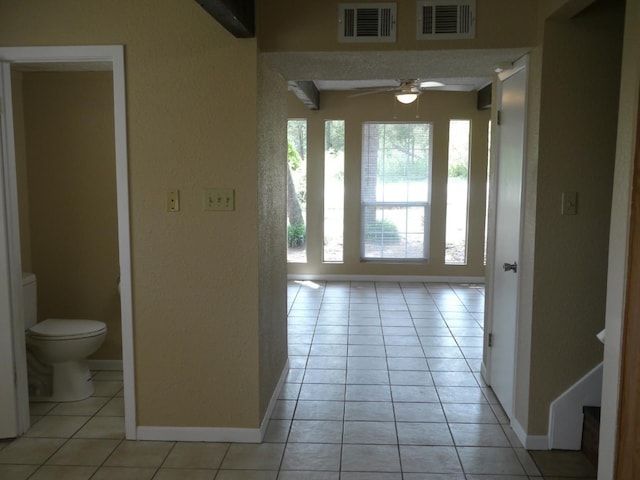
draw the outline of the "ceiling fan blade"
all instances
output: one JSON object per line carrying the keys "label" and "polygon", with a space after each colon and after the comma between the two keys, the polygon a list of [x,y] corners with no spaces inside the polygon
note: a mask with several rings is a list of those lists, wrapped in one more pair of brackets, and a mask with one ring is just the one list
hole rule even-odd
{"label": "ceiling fan blade", "polygon": [[356,97],[368,95],[378,93],[382,93],[394,91],[398,89],[398,87],[391,87],[387,88],[379,88],[369,89],[366,91],[362,91],[348,96],[350,97]]}
{"label": "ceiling fan blade", "polygon": [[472,85],[458,84],[448,84],[448,85],[429,87],[420,87],[420,91],[447,91],[468,92],[475,90]]}

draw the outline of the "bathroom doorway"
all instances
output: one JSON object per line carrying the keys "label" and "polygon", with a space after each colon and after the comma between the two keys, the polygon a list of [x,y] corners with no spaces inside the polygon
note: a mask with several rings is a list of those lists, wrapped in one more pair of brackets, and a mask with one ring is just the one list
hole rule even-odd
{"label": "bathroom doorway", "polygon": [[[20,129],[12,107],[14,95],[22,95],[22,79],[24,84],[63,79],[77,79],[91,75],[107,89],[102,114],[115,129],[107,139],[110,163],[105,171],[97,171],[93,180],[86,175],[92,168],[85,168],[83,181],[75,182],[86,193],[73,192],[74,197],[62,210],[91,210],[91,183],[101,176],[109,177],[111,184],[108,192],[96,190],[95,195],[107,195],[102,204],[111,202],[111,213],[103,211],[99,215],[110,217],[105,223],[109,224],[110,245],[104,252],[110,250],[111,264],[103,273],[94,272],[95,276],[103,277],[102,297],[97,301],[107,316],[119,324],[107,326],[119,337],[106,344],[103,359],[121,354],[124,377],[125,413],[125,426],[127,438],[135,438],[135,400],[133,394],[133,365],[130,248],[126,141],[126,128],[123,49],[118,46],[100,47],[30,47],[0,48],[0,61],[4,62],[2,73],[3,86],[2,95],[4,109],[1,158],[6,175],[0,187],[0,192],[6,204],[6,216],[1,218],[7,233],[8,243],[2,246],[9,268],[0,282],[0,293],[10,299],[6,318],[0,324],[0,336],[12,339],[13,347],[4,352],[0,361],[13,366],[15,373],[15,390],[0,398],[2,412],[9,412],[0,422],[3,426],[0,437],[19,436],[29,427],[29,414],[23,322],[21,280],[22,272],[38,262],[30,257],[32,245],[24,243],[25,238],[37,238],[40,244],[49,243],[51,239],[39,237],[40,231],[25,235],[23,231],[31,225],[23,211],[18,216],[18,205],[25,206],[23,181],[26,173],[20,163]],[[52,176],[55,168],[44,174],[30,171],[30,187],[45,192],[45,197],[35,201],[46,206],[48,184],[60,183],[60,179],[77,173],[87,166],[76,163],[75,167],[67,165],[60,173],[58,181]],[[63,261],[74,270],[76,277],[87,276],[82,270],[81,261],[74,263],[68,252],[61,252],[57,268],[53,263],[45,268],[55,271]],[[87,234],[83,248],[89,250],[98,238]],[[51,287],[53,273],[41,276]],[[102,365],[119,365],[119,361],[101,360]],[[67,230],[63,225],[55,225],[49,232]],[[38,247],[40,257],[52,253]],[[49,201],[55,205],[61,198],[54,196]],[[59,192],[61,197],[70,192],[65,188]],[[87,110],[83,113],[90,118],[93,113]],[[77,142],[93,141],[84,137]],[[74,302],[69,297],[61,301]],[[32,211],[28,216],[33,220],[34,215]],[[112,162],[115,152],[115,170]],[[55,223],[55,216],[48,221]],[[52,297],[63,295],[53,293]],[[66,240],[61,239],[60,247]]]}
{"label": "bathroom doorway", "polygon": [[88,359],[93,370],[122,370],[120,302],[117,288],[119,272],[118,257],[116,184],[114,155],[113,82],[110,65],[98,64],[84,71],[48,70],[18,65],[12,68],[13,105],[22,271],[35,273],[38,295],[37,312],[38,322],[49,318],[90,319],[105,322],[107,329],[105,341],[97,352]]}

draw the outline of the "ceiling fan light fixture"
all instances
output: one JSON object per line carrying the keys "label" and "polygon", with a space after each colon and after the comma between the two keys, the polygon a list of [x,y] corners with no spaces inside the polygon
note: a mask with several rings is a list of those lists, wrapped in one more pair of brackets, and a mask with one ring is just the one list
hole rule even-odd
{"label": "ceiling fan light fixture", "polygon": [[401,92],[395,94],[396,99],[400,102],[404,104],[411,104],[417,99],[418,95],[417,93],[411,93]]}

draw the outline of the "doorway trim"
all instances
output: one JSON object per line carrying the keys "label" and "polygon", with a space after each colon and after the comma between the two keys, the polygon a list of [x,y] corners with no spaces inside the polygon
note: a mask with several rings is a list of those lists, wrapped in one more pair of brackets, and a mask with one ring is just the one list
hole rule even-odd
{"label": "doorway trim", "polygon": [[[81,69],[82,64],[93,63],[110,64],[113,76],[114,122],[117,202],[122,336],[125,415],[125,433],[127,439],[136,439],[136,424],[132,297],[129,201],[125,78],[124,49],[122,45],[96,46],[5,47],[0,47],[0,61],[12,64],[33,64],[43,66],[62,63],[70,71],[75,66]],[[11,289],[15,298],[21,287],[21,271],[18,215],[13,215],[6,220],[9,239],[9,248],[11,275]],[[15,154],[13,132],[13,117],[7,114],[7,120],[2,126],[3,132],[10,144],[7,157],[3,159],[10,171],[15,171]],[[15,357],[17,375],[18,391],[26,391],[26,356],[18,350],[14,350],[19,353]],[[28,412],[28,397],[18,394],[17,403],[19,415]],[[4,187],[0,186],[1,194],[7,197],[15,195],[15,176],[8,188],[13,188],[14,192],[5,192]],[[20,434],[28,427],[28,422],[22,422]],[[5,97],[4,101],[10,106],[13,99]],[[19,320],[15,314],[12,321],[15,327]]]}

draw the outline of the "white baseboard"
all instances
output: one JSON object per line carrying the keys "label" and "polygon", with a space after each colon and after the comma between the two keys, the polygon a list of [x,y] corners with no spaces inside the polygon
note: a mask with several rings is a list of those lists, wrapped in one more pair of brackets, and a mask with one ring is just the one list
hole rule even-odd
{"label": "white baseboard", "polygon": [[90,370],[99,371],[123,371],[123,360],[110,360],[92,359],[88,360]]}
{"label": "white baseboard", "polygon": [[343,282],[354,281],[389,282],[398,282],[443,283],[449,283],[460,284],[464,283],[485,284],[485,276],[425,276],[403,275],[364,275],[330,274],[301,274],[288,274],[287,277],[290,281],[300,280],[317,281],[339,281]]}
{"label": "white baseboard", "polygon": [[267,427],[283,385],[289,370],[289,363],[287,359],[266,411],[259,428],[229,428],[207,427],[175,427],[153,426],[138,426],[136,432],[136,440],[169,441],[202,442],[262,443]]}
{"label": "white baseboard", "polygon": [[491,385],[490,377],[488,368],[484,361],[482,361],[481,364],[481,376],[484,381],[489,385]]}
{"label": "white baseboard", "polygon": [[287,358],[279,379],[271,398],[261,424],[260,429],[260,441],[262,441],[266,433],[267,428],[277,401],[279,397],[289,371],[289,359]]}
{"label": "white baseboard", "polygon": [[576,450],[581,450],[583,423],[583,406],[601,406],[603,371],[603,364],[600,363],[551,403],[549,414],[549,440],[551,449]]}
{"label": "white baseboard", "polygon": [[515,419],[511,419],[511,426],[518,439],[525,449],[530,450],[549,450],[549,440],[547,435],[528,435],[520,423]]}
{"label": "white baseboard", "polygon": [[261,443],[261,433],[259,428],[227,428],[205,427],[169,427],[147,426],[137,426],[136,440],[171,441],[198,442],[223,442],[246,443]]}

